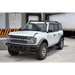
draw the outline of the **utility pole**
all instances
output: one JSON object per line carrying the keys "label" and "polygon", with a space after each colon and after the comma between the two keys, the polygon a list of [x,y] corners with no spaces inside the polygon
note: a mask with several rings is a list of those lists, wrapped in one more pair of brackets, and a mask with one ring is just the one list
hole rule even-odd
{"label": "utility pole", "polygon": [[43,21],[43,11],[41,14],[41,21]]}

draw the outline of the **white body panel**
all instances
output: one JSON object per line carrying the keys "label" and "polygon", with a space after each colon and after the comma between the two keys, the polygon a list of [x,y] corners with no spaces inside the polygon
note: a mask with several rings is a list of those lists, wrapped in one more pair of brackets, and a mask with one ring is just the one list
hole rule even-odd
{"label": "white body panel", "polygon": [[[39,41],[43,38],[45,38],[48,42],[48,47],[49,47],[58,43],[61,36],[60,35],[63,35],[63,31],[61,30],[57,32],[53,32],[47,33],[48,32],[43,32],[40,34],[35,35],[36,38],[37,36],[37,40],[38,40],[36,44],[38,44]],[[60,33],[60,34],[59,36],[58,33]],[[56,34],[56,36],[53,35]]]}
{"label": "white body panel", "polygon": [[33,37],[35,33],[39,33],[37,34],[43,33],[39,31],[18,31],[16,32],[10,32],[9,35],[22,36],[32,36]]}
{"label": "white body panel", "polygon": [[[39,42],[41,41],[42,38],[46,39],[48,43],[48,47],[52,46],[53,45],[57,44],[59,42],[60,36],[58,35],[58,32],[54,32],[54,33],[53,32],[52,33],[47,33],[47,32],[39,32],[39,31],[18,31],[18,32],[10,32],[8,35],[14,35],[14,36],[26,36],[26,37],[33,37],[35,35],[35,38],[37,38],[37,41],[36,44],[22,44],[22,45],[38,45]],[[63,35],[63,31],[61,30],[59,31],[61,33],[61,35]],[[21,43],[15,43],[15,44],[21,44]],[[35,33],[39,33],[35,35]],[[56,34],[56,36],[53,35]],[[57,33],[57,34],[56,34]],[[12,42],[11,42],[12,43]]]}
{"label": "white body panel", "polygon": [[[41,40],[43,39],[47,40],[48,44],[48,47],[52,46],[58,43],[60,38],[63,34],[63,31],[61,30],[53,32],[49,32],[35,31],[19,31],[15,32],[11,32],[7,35],[19,36],[32,37],[33,37],[37,38],[37,42],[34,44],[23,44],[26,45],[38,45]],[[47,23],[47,31],[49,27],[49,23]],[[57,34],[61,33],[60,34],[60,35]],[[43,23],[45,22],[40,22]],[[54,35],[55,33],[55,37]],[[38,21],[38,23],[39,23],[39,22]],[[37,34],[36,35],[36,33],[37,33]],[[19,44],[19,43],[18,42],[18,44]]]}
{"label": "white body panel", "polygon": [[49,20],[57,21],[61,23],[62,25],[63,30],[68,30],[72,31],[75,30],[75,13],[69,13],[65,14],[58,14],[49,16]]}

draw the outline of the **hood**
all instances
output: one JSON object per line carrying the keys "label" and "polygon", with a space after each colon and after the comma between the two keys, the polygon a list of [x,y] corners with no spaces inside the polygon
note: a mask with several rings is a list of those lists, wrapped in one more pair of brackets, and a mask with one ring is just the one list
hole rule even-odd
{"label": "hood", "polygon": [[43,32],[37,31],[17,31],[15,32],[10,32],[8,35],[21,36],[34,36],[34,35],[42,33]]}

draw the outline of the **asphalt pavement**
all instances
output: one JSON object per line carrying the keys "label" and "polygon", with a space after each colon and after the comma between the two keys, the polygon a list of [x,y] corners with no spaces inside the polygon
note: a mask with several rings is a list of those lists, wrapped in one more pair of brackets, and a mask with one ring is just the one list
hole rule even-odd
{"label": "asphalt pavement", "polygon": [[27,53],[29,52],[25,53],[19,53],[19,55],[15,56],[11,56],[8,52],[6,45],[5,46],[6,41],[6,37],[2,37],[4,38],[0,38],[0,62],[24,62],[28,63],[33,62],[75,62],[75,37],[65,37],[64,44],[64,48],[61,50],[55,49],[57,50],[52,50],[49,52],[48,53],[46,59],[42,60],[37,60],[36,58],[36,54],[34,53]]}
{"label": "asphalt pavement", "polygon": [[4,44],[8,41],[6,39],[6,35],[4,36],[5,35],[0,35],[0,50],[7,50],[7,46]]}

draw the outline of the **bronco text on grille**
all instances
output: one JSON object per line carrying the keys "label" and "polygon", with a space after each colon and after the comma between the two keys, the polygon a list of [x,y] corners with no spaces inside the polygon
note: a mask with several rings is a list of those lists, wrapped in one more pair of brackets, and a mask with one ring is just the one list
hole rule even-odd
{"label": "bronco text on grille", "polygon": [[8,41],[18,43],[25,43],[26,44],[27,43],[27,39],[28,37],[16,36],[9,36],[8,35],[9,39]]}

